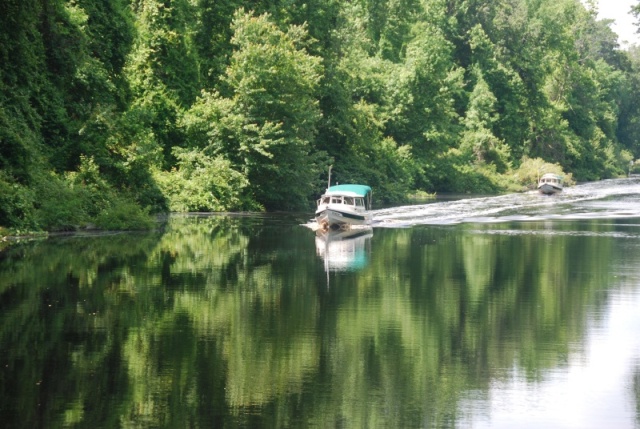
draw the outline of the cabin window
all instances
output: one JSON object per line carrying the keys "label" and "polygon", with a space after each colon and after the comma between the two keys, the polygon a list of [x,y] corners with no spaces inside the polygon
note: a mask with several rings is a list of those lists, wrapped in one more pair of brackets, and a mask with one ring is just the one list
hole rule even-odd
{"label": "cabin window", "polygon": [[342,198],[340,197],[332,197],[331,199],[331,203],[336,204],[341,204],[342,202]]}
{"label": "cabin window", "polygon": [[322,198],[322,204],[329,204],[330,200],[330,199],[331,198],[326,196]]}
{"label": "cabin window", "polygon": [[357,207],[364,207],[364,200],[361,198],[356,198],[355,201]]}
{"label": "cabin window", "polygon": [[352,197],[344,197],[344,204],[347,205],[354,205],[354,198]]}

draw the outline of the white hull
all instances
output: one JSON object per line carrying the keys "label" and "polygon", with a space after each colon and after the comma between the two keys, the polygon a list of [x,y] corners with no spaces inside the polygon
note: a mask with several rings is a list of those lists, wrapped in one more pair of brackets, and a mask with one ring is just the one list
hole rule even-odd
{"label": "white hull", "polygon": [[556,186],[549,184],[543,184],[538,187],[539,192],[549,195],[557,193],[562,191],[562,187]]}
{"label": "white hull", "polygon": [[366,212],[358,212],[345,206],[339,205],[329,205],[325,207],[319,207],[315,216],[316,221],[322,229],[331,229],[346,228],[353,225],[369,225],[371,222],[371,215]]}

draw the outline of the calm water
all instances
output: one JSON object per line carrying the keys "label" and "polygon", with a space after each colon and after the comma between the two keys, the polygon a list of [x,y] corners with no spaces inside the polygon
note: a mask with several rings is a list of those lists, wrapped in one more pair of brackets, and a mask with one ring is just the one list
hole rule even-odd
{"label": "calm water", "polygon": [[455,428],[640,428],[640,180],[625,179],[572,187],[559,196],[547,197],[531,193],[377,210],[375,228],[319,237],[303,225],[311,215],[201,215],[173,217],[161,231],[145,234],[128,233],[61,237],[19,244],[0,254],[0,426],[4,428],[148,428],[251,427],[389,428],[396,427]]}

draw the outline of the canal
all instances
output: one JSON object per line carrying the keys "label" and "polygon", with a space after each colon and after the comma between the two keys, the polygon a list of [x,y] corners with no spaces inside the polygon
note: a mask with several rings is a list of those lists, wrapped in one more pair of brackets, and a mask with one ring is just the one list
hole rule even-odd
{"label": "canal", "polygon": [[206,214],[173,216],[151,233],[78,234],[20,243],[0,252],[0,420],[2,428],[193,428],[197,427],[488,428],[634,428],[640,426],[640,178],[598,182],[567,188],[562,194],[550,197],[532,193],[459,199],[375,210],[373,228],[318,236],[305,225],[312,214]]}

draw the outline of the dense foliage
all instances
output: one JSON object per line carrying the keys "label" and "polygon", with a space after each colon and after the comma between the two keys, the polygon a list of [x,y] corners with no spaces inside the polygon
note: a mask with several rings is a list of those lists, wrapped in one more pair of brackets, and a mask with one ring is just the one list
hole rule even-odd
{"label": "dense foliage", "polygon": [[631,160],[640,157],[640,107],[635,101],[640,90],[640,56],[636,47],[621,49],[608,21],[598,21],[592,3],[575,0],[439,0],[273,1],[260,3],[231,0],[6,0],[0,3],[0,226],[35,229],[70,229],[94,224],[101,227],[127,226],[121,219],[133,218],[135,226],[144,226],[147,215],[161,211],[280,210],[307,209],[325,184],[328,166],[332,164],[336,182],[364,182],[375,188],[378,201],[399,202],[411,191],[491,192],[513,188],[523,176],[519,170],[525,160],[536,160],[539,166],[556,165],[578,180],[594,180],[626,173]]}

